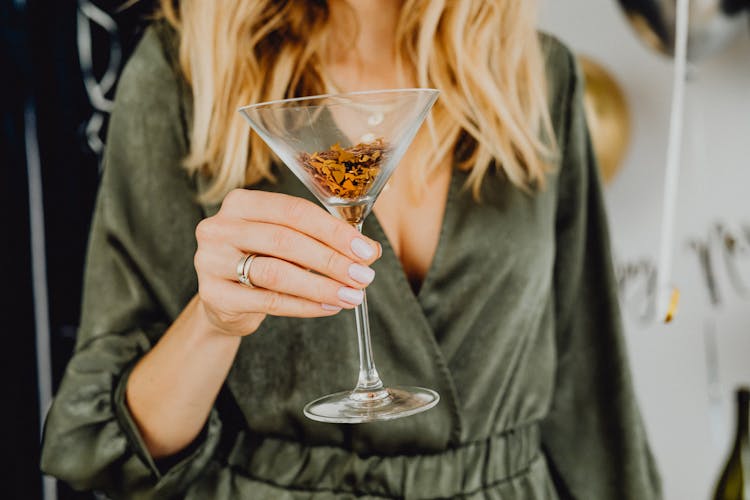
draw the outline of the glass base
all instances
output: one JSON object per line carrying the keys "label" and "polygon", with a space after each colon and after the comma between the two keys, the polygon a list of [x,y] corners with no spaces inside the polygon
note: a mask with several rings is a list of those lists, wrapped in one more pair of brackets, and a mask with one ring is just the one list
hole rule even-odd
{"label": "glass base", "polygon": [[330,423],[360,423],[390,420],[416,414],[427,410],[435,406],[439,401],[440,397],[434,390],[416,387],[394,387],[372,392],[363,392],[345,391],[322,397],[307,404],[304,409],[304,415],[313,420]]}

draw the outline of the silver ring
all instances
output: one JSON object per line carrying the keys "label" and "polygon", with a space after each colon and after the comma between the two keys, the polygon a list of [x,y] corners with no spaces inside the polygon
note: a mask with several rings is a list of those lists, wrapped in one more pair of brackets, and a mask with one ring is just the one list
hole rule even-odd
{"label": "silver ring", "polygon": [[236,268],[237,277],[239,282],[244,285],[251,288],[255,288],[255,285],[253,284],[249,274],[253,260],[259,255],[257,254],[249,254],[242,257],[239,261]]}

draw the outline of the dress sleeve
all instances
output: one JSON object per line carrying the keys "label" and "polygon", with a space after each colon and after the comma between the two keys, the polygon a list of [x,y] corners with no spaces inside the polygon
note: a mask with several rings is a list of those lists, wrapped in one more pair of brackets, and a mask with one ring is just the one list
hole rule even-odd
{"label": "dress sleeve", "polygon": [[81,323],[75,349],[46,420],[41,463],[42,470],[65,481],[77,489],[100,490],[114,498],[170,498],[178,495],[209,464],[218,444],[221,426],[217,411],[213,410],[202,433],[174,463],[157,465],[150,456],[129,413],[124,396],[127,377],[135,362],[153,345],[198,289],[191,259],[195,250],[194,228],[203,215],[192,182],[180,164],[187,150],[186,129],[181,103],[183,91],[157,28],[150,27],[122,74],[109,127],[103,174],[93,220],[86,263]]}
{"label": "dress sleeve", "polygon": [[556,386],[549,414],[542,425],[543,445],[560,498],[582,500],[645,500],[661,498],[660,483],[635,397],[629,369],[611,257],[606,216],[597,167],[583,111],[583,82],[572,55],[565,48],[567,90],[560,145],[562,157],[558,185],[558,206],[556,220],[555,302],[557,347]]}

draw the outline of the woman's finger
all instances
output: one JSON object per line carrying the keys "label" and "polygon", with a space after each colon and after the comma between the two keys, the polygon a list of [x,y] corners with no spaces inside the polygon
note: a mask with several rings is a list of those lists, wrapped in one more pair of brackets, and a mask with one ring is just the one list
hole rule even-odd
{"label": "woman's finger", "polygon": [[[352,287],[333,279],[307,271],[289,262],[267,256],[256,256],[245,270],[254,286],[318,302],[339,306],[343,308],[351,308],[361,303],[363,295],[361,289],[364,285]],[[201,275],[238,283],[237,267],[245,256],[235,251],[215,252],[200,252],[196,254],[195,264]],[[361,281],[372,280],[375,271],[369,270],[373,274],[360,277]]]}
{"label": "woman's finger", "polygon": [[353,288],[362,288],[370,283],[374,277],[374,270],[353,260],[321,242],[295,230],[282,226],[257,222],[241,222],[227,223],[224,229],[227,233],[226,238],[235,245],[240,254],[248,254],[252,253],[275,257],[295,264],[305,269],[313,270]]}
{"label": "woman's finger", "polygon": [[345,286],[338,282],[326,277],[305,270],[293,264],[276,258],[260,256],[253,259],[246,273],[253,285],[257,287],[299,297],[313,302],[324,303],[348,309],[352,308],[362,302],[364,294],[362,290]]}
{"label": "woman's finger", "polygon": [[284,226],[307,235],[333,248],[350,259],[370,264],[382,254],[381,245],[363,235],[348,223],[337,219],[320,207],[305,199],[277,193],[271,193],[255,190],[235,189],[225,197],[221,210],[229,215],[246,220]]}
{"label": "woman's finger", "polygon": [[333,315],[341,311],[340,307],[320,302],[316,302],[274,291],[257,288],[249,288],[237,282],[224,281],[216,280],[211,286],[204,300],[215,303],[220,303],[222,311],[227,311],[231,314],[254,313],[262,313],[275,316],[294,317],[323,317]]}

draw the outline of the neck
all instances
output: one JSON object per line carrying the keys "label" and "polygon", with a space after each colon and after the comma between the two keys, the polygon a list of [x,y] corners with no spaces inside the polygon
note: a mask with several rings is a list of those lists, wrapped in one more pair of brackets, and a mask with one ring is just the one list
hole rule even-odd
{"label": "neck", "polygon": [[[331,35],[326,62],[328,67],[336,74],[353,72],[360,76],[356,79],[365,78],[369,68],[393,68],[396,63],[395,33],[402,2],[401,0],[331,0],[330,5],[330,16]],[[355,82],[354,87],[361,86]]]}

